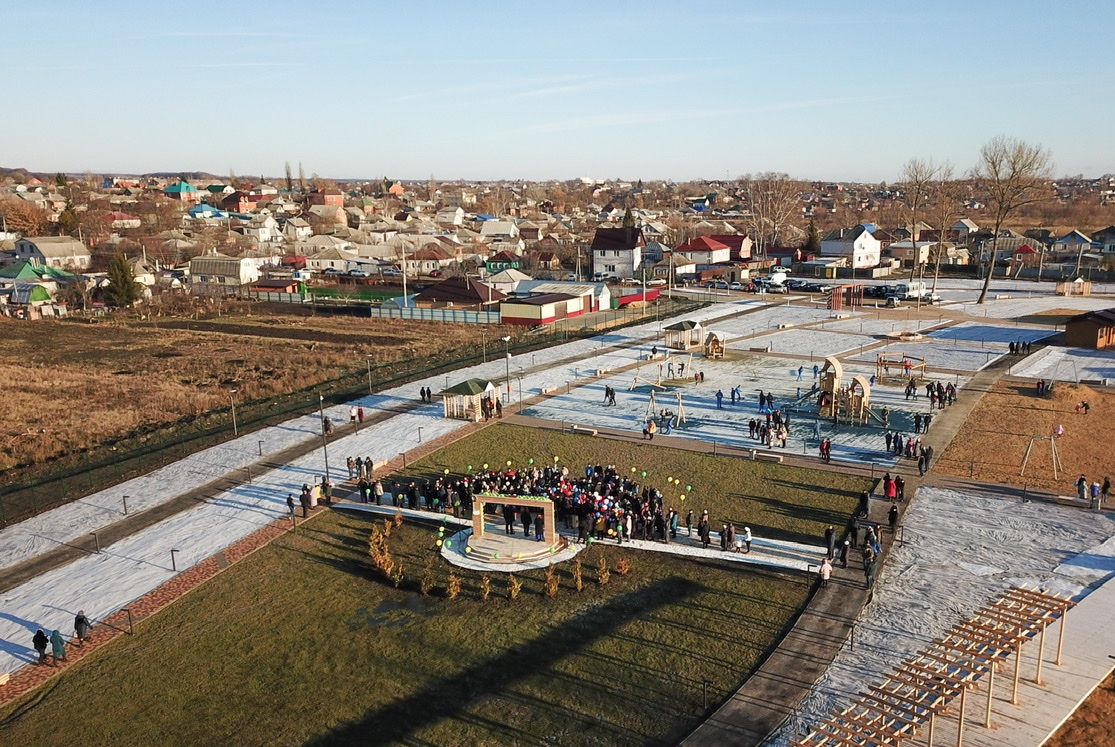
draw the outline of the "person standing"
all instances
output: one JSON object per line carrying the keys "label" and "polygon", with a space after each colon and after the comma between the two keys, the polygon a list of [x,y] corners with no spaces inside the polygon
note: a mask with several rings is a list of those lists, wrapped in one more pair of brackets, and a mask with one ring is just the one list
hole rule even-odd
{"label": "person standing", "polygon": [[288,495],[286,501],[289,512],[292,518],[295,516],[295,500],[294,502],[293,494],[288,492]]}
{"label": "person standing", "polygon": [[364,408],[358,405],[357,412],[358,424],[362,424],[364,420]]}
{"label": "person standing", "polygon": [[529,538],[532,522],[532,517],[530,511],[524,508],[521,511],[521,520],[524,530],[524,536]]}
{"label": "person standing", "polygon": [[827,550],[827,558],[830,560],[835,557],[835,549],[836,533],[833,525],[829,525],[826,529],[824,535],[825,543]]}
{"label": "person standing", "polygon": [[357,419],[357,411],[356,406],[350,406],[349,412],[350,416],[350,424],[355,424]]}
{"label": "person standing", "polygon": [[1101,497],[1101,504],[1106,503],[1109,497],[1111,485],[1110,477],[1105,476],[1101,489],[1100,495]]}
{"label": "person standing", "polygon": [[544,537],[544,512],[539,512],[536,516],[534,521],[535,537],[536,541],[543,541]]}
{"label": "person standing", "polygon": [[74,622],[75,634],[80,645],[91,639],[91,622],[86,616],[84,610],[79,610]]}
{"label": "person standing", "polygon": [[60,661],[66,661],[67,659],[65,648],[65,641],[59,630],[55,629],[50,636],[50,640],[52,651],[53,665],[57,666]]}
{"label": "person standing", "polygon": [[800,364],[797,373],[797,381],[803,381],[804,366]]}
{"label": "person standing", "polygon": [[1086,493],[1088,485],[1088,482],[1084,474],[1081,474],[1075,484],[1078,495],[1078,499],[1082,501],[1086,500]]}
{"label": "person standing", "polygon": [[710,543],[710,524],[708,511],[705,509],[697,525],[698,534],[701,540],[702,545],[704,549],[707,549]]}
{"label": "person standing", "polygon": [[745,526],[743,530],[742,539],[744,546],[744,553],[751,553],[752,533],[750,527]]}
{"label": "person standing", "polygon": [[717,404],[717,409],[722,409],[723,393],[721,389],[718,389],[715,395]]}
{"label": "person standing", "polygon": [[694,525],[694,510],[689,510],[686,517],[685,522],[687,529],[687,536],[691,537]]}
{"label": "person standing", "polygon": [[354,479],[354,475],[356,470],[356,463],[353,457],[349,456],[346,461],[346,466],[348,470],[348,476],[350,480]]}
{"label": "person standing", "polygon": [[832,569],[830,558],[826,556],[822,559],[819,571],[819,575],[821,582],[821,587],[827,587],[831,575]]}
{"label": "person standing", "polygon": [[49,640],[45,633],[42,629],[38,629],[33,637],[33,645],[38,655],[38,665],[44,665],[47,660],[46,650]]}
{"label": "person standing", "polygon": [[304,485],[301,493],[300,494],[300,503],[302,508],[303,518],[308,518],[308,515],[311,508],[312,497],[308,486]]}
{"label": "person standing", "polygon": [[848,557],[850,550],[850,541],[845,538],[840,550],[840,560],[842,568],[847,568]]}
{"label": "person standing", "polygon": [[896,530],[898,518],[899,518],[899,509],[896,502],[893,502],[888,512],[888,521],[890,529],[893,533]]}

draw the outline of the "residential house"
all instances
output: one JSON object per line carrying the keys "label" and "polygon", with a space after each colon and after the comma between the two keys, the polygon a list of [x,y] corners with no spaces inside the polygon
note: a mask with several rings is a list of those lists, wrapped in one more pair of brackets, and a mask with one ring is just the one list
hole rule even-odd
{"label": "residential house", "polygon": [[891,243],[887,248],[891,257],[900,260],[902,266],[907,269],[926,265],[930,259],[931,253],[938,242],[932,241],[918,241],[904,240]]}
{"label": "residential house", "polygon": [[875,267],[881,262],[881,246],[879,240],[873,236],[874,225],[861,224],[850,228],[831,229],[821,240],[821,256],[840,257],[845,259],[847,264],[855,269],[865,269]]}
{"label": "residential house", "polygon": [[509,241],[517,239],[520,235],[520,231],[515,221],[487,220],[481,224],[480,236],[484,241]]}
{"label": "residential house", "polygon": [[557,271],[562,269],[562,263],[560,258],[554,251],[535,251],[527,254],[527,261],[529,266],[535,270],[544,272],[551,271]]}
{"label": "residential house", "polygon": [[223,197],[220,202],[221,206],[226,210],[234,213],[245,214],[249,213],[257,208],[257,199],[246,192],[238,190]]}
{"label": "residential house", "polygon": [[306,241],[313,235],[313,231],[312,227],[307,221],[300,217],[287,218],[283,226],[283,234],[288,239],[297,242]]}
{"label": "residential house", "polygon": [[1095,232],[1092,237],[1093,241],[1096,246],[1097,250],[1104,254],[1115,253],[1115,224]]}
{"label": "residential house", "polygon": [[637,228],[623,227],[619,228],[597,228],[590,248],[592,255],[592,264],[594,276],[602,278],[634,278],[637,270],[643,265],[642,250],[646,242],[641,230]]}
{"label": "residential house", "polygon": [[957,242],[963,243],[968,241],[970,235],[979,231],[979,226],[966,217],[957,221],[951,226],[950,230],[953,237]]}
{"label": "residential house", "polygon": [[508,299],[500,305],[500,323],[505,324],[536,326],[552,323],[558,320],[580,316],[584,313],[584,299],[580,296],[568,293],[551,293]]}
{"label": "residential house", "polygon": [[326,204],[317,204],[307,207],[306,213],[336,225],[343,226],[347,225],[347,221],[346,214],[343,208],[339,206]]}
{"label": "residential house", "polygon": [[460,206],[455,207],[447,207],[437,211],[435,220],[439,225],[459,227],[463,224],[465,212]]}
{"label": "residential house", "polygon": [[730,246],[705,236],[701,236],[675,248],[675,254],[691,261],[699,266],[719,264],[730,261]]}
{"label": "residential house", "polygon": [[605,282],[569,282],[538,280],[522,280],[516,285],[515,292],[517,297],[554,294],[564,294],[576,296],[582,298],[581,307],[585,312],[596,311],[611,308],[611,290]]}
{"label": "residential house", "polygon": [[1013,250],[1012,261],[1026,265],[1037,265],[1041,257],[1041,252],[1028,244],[1024,244]]}
{"label": "residential house", "polygon": [[249,285],[260,279],[259,268],[255,260],[249,257],[231,257],[215,253],[199,256],[191,259],[189,264],[190,286],[191,292],[196,295],[238,295]]}
{"label": "residential house", "polygon": [[200,202],[204,194],[208,194],[200,191],[188,183],[182,180],[178,180],[177,182],[163,189],[162,192],[168,198],[186,203],[196,203]]}
{"label": "residential house", "polygon": [[280,244],[283,240],[283,233],[276,219],[270,215],[254,215],[250,221],[241,228],[241,232],[246,236],[252,237],[261,243],[275,242]]}
{"label": "residential house", "polygon": [[12,256],[15,261],[26,260],[51,267],[76,271],[86,270],[92,263],[91,251],[80,241],[69,237],[30,237],[18,239],[15,243]]}
{"label": "residential house", "polygon": [[109,212],[104,219],[110,224],[110,228],[114,230],[131,229],[136,229],[141,227],[142,223],[138,217],[119,211]]}
{"label": "residential house", "polygon": [[367,262],[361,261],[358,253],[335,247],[329,247],[306,257],[306,268],[315,271],[322,271],[326,269],[335,269],[344,272],[367,265]]}
{"label": "residential house", "polygon": [[521,269],[523,265],[523,257],[510,251],[500,251],[489,256],[485,263],[486,268],[489,273],[495,273],[507,269]]}
{"label": "residential house", "polygon": [[1056,239],[1053,245],[1053,252],[1065,258],[1074,257],[1091,248],[1091,239],[1079,230],[1074,230]]}
{"label": "residential house", "polygon": [[307,193],[305,197],[305,204],[309,206],[320,205],[327,205],[343,208],[344,200],[343,195],[338,189],[319,189]]}
{"label": "residential house", "polygon": [[752,255],[753,242],[748,234],[714,234],[707,237],[709,239],[728,246],[730,250],[729,261],[742,262],[746,262],[751,259]]}

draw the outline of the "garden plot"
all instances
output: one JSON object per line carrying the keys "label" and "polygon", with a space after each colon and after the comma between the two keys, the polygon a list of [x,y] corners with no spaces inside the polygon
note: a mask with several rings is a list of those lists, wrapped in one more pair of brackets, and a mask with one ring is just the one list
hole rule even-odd
{"label": "garden plot", "polygon": [[1057,309],[1068,309],[1083,312],[1112,307],[1112,299],[1101,297],[1077,297],[1057,296],[1050,293],[1035,294],[1031,296],[996,299],[990,296],[984,305],[973,303],[949,304],[949,308],[960,311],[974,317],[1008,319],[1033,315]]}
{"label": "garden plot", "polygon": [[795,305],[778,305],[765,307],[758,311],[747,313],[733,319],[713,322],[710,329],[720,332],[730,338],[739,338],[757,334],[776,329],[783,325],[800,326],[830,319],[833,312],[823,307]]}
{"label": "garden plot", "polygon": [[[1053,504],[1004,499],[971,492],[959,492],[935,488],[921,488],[903,519],[905,543],[893,548],[875,588],[873,601],[862,611],[857,622],[855,649],[845,646],[800,708],[779,732],[772,744],[785,746],[833,710],[849,705],[857,693],[882,680],[886,673],[1012,585],[1027,584],[1057,594],[1083,597],[1091,586],[1115,573],[1115,542],[1108,541],[1115,532],[1115,523],[1105,516]],[[839,589],[828,589],[819,593],[839,593]],[[891,535],[884,532],[883,542],[891,541]]]}
{"label": "garden plot", "polygon": [[827,322],[822,327],[827,330],[862,334],[869,336],[880,336],[910,332],[921,332],[929,328],[939,325],[941,321],[917,319],[873,318],[866,316]]}

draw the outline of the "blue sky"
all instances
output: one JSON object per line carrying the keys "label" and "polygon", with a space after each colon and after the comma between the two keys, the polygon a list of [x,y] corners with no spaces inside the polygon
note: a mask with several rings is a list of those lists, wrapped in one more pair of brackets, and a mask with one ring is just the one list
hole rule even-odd
{"label": "blue sky", "polygon": [[204,170],[220,174],[281,176],[285,162],[323,176],[419,179],[565,179],[577,177],[687,180],[778,169],[801,179],[897,181],[903,164],[912,157],[948,159],[962,172],[974,163],[981,143],[1000,133],[1049,147],[1059,175],[1115,173],[1113,79],[1105,55],[1115,15],[1111,2],[971,0],[964,2],[553,2],[285,2],[223,4],[60,0],[46,5],[3,3],[6,121],[0,129],[0,165],[42,171],[130,172]]}

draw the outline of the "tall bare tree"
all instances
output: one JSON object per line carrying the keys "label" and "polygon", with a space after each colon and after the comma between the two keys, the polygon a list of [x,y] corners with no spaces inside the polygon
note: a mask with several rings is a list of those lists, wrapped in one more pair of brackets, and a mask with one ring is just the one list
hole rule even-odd
{"label": "tall bare tree", "polygon": [[288,160],[284,165],[285,175],[285,185],[288,195],[293,193],[293,182],[291,166]]}
{"label": "tall bare tree", "polygon": [[767,246],[778,246],[787,227],[793,219],[802,215],[801,185],[784,173],[772,172],[741,176],[743,191],[747,196],[752,217],[748,223],[759,255],[765,255]]}
{"label": "tall bare tree", "polygon": [[1024,207],[1048,199],[1052,165],[1051,152],[1044,147],[1006,136],[996,136],[982,146],[977,164],[972,170],[972,175],[986,196],[987,203],[994,214],[992,248],[987,262],[985,280],[976,304],[985,303],[993,273],[998,239],[1004,224],[1009,217]]}
{"label": "tall bare tree", "polygon": [[902,176],[904,184],[904,201],[908,214],[910,238],[912,250],[911,255],[912,260],[910,278],[913,280],[921,263],[921,259],[917,244],[920,232],[918,226],[920,213],[925,207],[929,199],[932,183],[937,175],[938,168],[931,159],[927,160],[912,158],[904,164]]}
{"label": "tall bare tree", "polygon": [[937,240],[933,249],[934,275],[931,295],[936,293],[944,247],[945,238],[958,218],[963,190],[962,185],[955,180],[953,164],[946,160],[937,167],[935,180],[930,185],[930,200],[929,215],[937,234]]}

